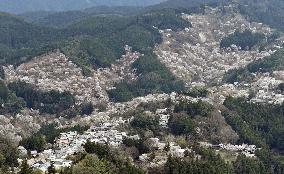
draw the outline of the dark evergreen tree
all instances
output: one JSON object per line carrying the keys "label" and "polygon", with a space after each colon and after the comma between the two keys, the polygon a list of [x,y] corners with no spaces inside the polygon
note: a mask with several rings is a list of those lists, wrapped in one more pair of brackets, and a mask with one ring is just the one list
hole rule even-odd
{"label": "dark evergreen tree", "polygon": [[31,174],[32,172],[32,168],[28,165],[26,160],[23,160],[22,165],[21,163],[19,174]]}

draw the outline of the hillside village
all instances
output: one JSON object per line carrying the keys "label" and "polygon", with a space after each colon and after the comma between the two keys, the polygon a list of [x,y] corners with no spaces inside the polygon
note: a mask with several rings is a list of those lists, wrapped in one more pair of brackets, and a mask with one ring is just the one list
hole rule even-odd
{"label": "hillside village", "polygon": [[[71,132],[61,133],[60,135],[55,141],[53,148],[44,150],[43,152],[31,151],[31,158],[26,162],[31,166],[44,172],[47,172],[52,163],[57,171],[67,167],[71,167],[73,162],[69,160],[71,156],[84,151],[83,145],[88,141],[102,144],[106,144],[112,148],[116,149],[120,147],[126,137],[127,138],[136,140],[140,139],[139,135],[130,135],[126,132],[122,132],[117,129],[119,125],[129,124],[132,118],[124,121],[121,117],[118,119],[113,119],[90,127],[90,129],[81,134],[76,133],[78,132]],[[168,155],[180,158],[184,157],[186,153],[190,153],[193,151],[187,148],[183,149],[174,142],[163,142],[158,138],[154,137],[149,139],[151,146],[156,150],[148,154],[143,154],[139,156],[139,161],[143,167],[151,167],[160,166],[166,163]],[[250,145],[244,144],[240,145],[224,144],[214,145],[205,142],[201,142],[200,145],[202,147],[219,149],[220,150],[229,152],[233,152],[237,155],[242,154],[250,158],[255,158],[255,153],[257,149],[255,145]],[[167,109],[158,109],[156,113],[164,116],[160,116],[160,125],[166,127],[168,119],[165,114],[161,114]],[[27,156],[27,151],[24,147],[20,146],[17,148],[20,152],[21,156]],[[168,144],[170,150],[166,151],[165,149]],[[151,156],[154,152],[155,156],[152,160]],[[197,154],[196,158],[200,158]],[[20,163],[21,159],[19,159]]]}
{"label": "hillside village", "polygon": [[[125,120],[120,117],[112,117],[115,115],[120,115],[131,110],[135,110],[141,103],[164,102],[170,100],[175,103],[185,100],[188,100],[192,102],[198,102],[200,99],[206,102],[213,102],[205,98],[198,99],[187,96],[179,95],[175,93],[169,94],[152,94],[145,97],[141,97],[129,102],[123,103],[117,103],[115,104],[105,112],[95,113],[80,120],[73,121],[73,124],[87,124],[91,126],[90,129],[81,134],[74,132],[61,133],[60,135],[55,141],[52,148],[43,150],[43,152],[31,151],[31,158],[27,161],[29,165],[42,171],[46,172],[52,163],[57,170],[72,166],[72,161],[69,160],[71,156],[84,151],[83,145],[88,141],[102,144],[106,144],[115,149],[120,148],[122,143],[125,138],[128,138],[136,140],[140,139],[139,135],[131,135],[127,132],[120,131],[120,127],[129,125],[133,117]],[[195,153],[190,149],[183,149],[175,142],[170,142],[153,137],[148,139],[151,141],[151,145],[155,150],[154,152],[155,156],[153,160],[151,156],[153,152],[150,154],[142,154],[136,162],[140,165],[147,168],[150,167],[160,166],[166,163],[168,154],[182,159],[186,153]],[[214,145],[207,143],[200,142],[200,146],[205,148],[216,149],[223,151],[226,153],[235,153],[236,155],[243,154],[250,158],[255,158],[254,152],[257,150],[255,145],[248,145],[244,144],[242,145],[222,144]],[[161,109],[157,109],[155,113],[148,112],[159,117],[159,125],[163,128],[167,129],[170,116],[168,113],[170,109],[168,108]],[[27,155],[27,150],[21,146],[18,148],[23,157]],[[227,127],[222,128],[229,134],[231,134]],[[169,145],[169,151],[164,151],[168,143]],[[196,153],[196,158],[201,158],[197,155]]]}
{"label": "hillside village", "polygon": [[[22,158],[17,160],[21,163],[27,159],[27,164],[32,167],[38,169],[44,173],[48,172],[49,167],[53,166],[58,170],[71,167],[74,163],[70,157],[85,152],[84,145],[88,142],[107,145],[112,149],[124,149],[124,139],[140,140],[142,137],[127,130],[134,117],[122,117],[126,113],[137,110],[142,105],[149,105],[168,102],[172,103],[172,108],[157,108],[153,111],[144,110],[144,114],[159,118],[159,126],[164,130],[169,131],[169,121],[174,111],[174,105],[186,101],[197,103],[201,101],[214,106],[214,116],[210,118],[194,118],[197,123],[196,132],[201,137],[218,137],[216,144],[208,142],[204,138],[198,142],[198,147],[210,149],[216,152],[232,153],[235,157],[243,155],[251,159],[256,159],[256,151],[262,149],[253,144],[237,144],[239,137],[222,115],[220,108],[227,96],[242,97],[249,97],[253,90],[255,95],[249,100],[253,103],[267,103],[282,104],[284,100],[284,95],[276,92],[278,85],[284,82],[283,71],[275,71],[271,73],[260,73],[254,74],[254,80],[251,84],[237,82],[233,84],[223,83],[222,79],[229,70],[245,66],[253,61],[266,57],[274,53],[277,49],[281,48],[284,41],[282,37],[261,51],[256,47],[251,50],[244,50],[234,45],[229,48],[220,48],[221,39],[239,29],[243,31],[247,29],[263,33],[267,37],[273,34],[273,29],[261,23],[250,22],[237,12],[234,6],[226,6],[225,9],[206,7],[205,14],[182,14],[182,18],[193,23],[191,27],[176,32],[171,29],[159,30],[163,37],[163,42],[155,47],[154,51],[160,61],[179,79],[183,81],[188,89],[195,87],[207,87],[209,95],[201,97],[192,97],[181,93],[173,92],[168,94],[164,93],[155,93],[135,98],[127,102],[114,102],[109,99],[107,91],[114,88],[115,84],[125,80],[131,83],[140,78],[131,65],[144,54],[132,50],[131,46],[125,45],[125,54],[109,67],[94,69],[91,76],[84,76],[80,67],[68,59],[68,57],[58,50],[35,58],[16,67],[12,65],[4,67],[6,84],[18,81],[22,81],[35,86],[37,90],[44,91],[57,90],[61,92],[68,91],[74,96],[78,105],[88,101],[94,106],[105,104],[104,110],[94,109],[90,115],[77,116],[69,120],[65,118],[42,114],[38,110],[28,109],[23,110],[14,117],[10,115],[0,115],[0,135],[9,137],[18,144],[22,139],[37,132],[43,124],[56,123],[59,129],[79,125],[86,125],[90,128],[82,133],[72,131],[60,133],[52,145],[40,152],[34,151],[29,151],[22,146],[17,146]],[[194,154],[194,159],[201,159],[201,156],[194,152],[192,148],[180,146],[177,137],[167,135],[168,139],[157,137],[151,134],[147,139],[154,150],[150,153],[144,153],[139,155],[138,159],[129,158],[131,163],[142,168],[152,168],[166,164],[168,156],[183,158],[190,153]],[[213,131],[208,133],[208,127],[212,126]]]}
{"label": "hillside village", "polygon": [[225,96],[244,97],[249,97],[250,93],[254,93],[254,95],[250,100],[251,102],[256,103],[263,103],[278,104],[282,104],[284,100],[284,95],[279,93],[275,92],[279,84],[283,83],[283,79],[272,76],[266,73],[261,73],[255,77],[255,81],[249,84],[245,83],[246,84],[238,84],[237,82],[234,84],[225,84],[218,87],[215,87],[211,88],[212,92],[215,96],[219,96],[218,100],[221,104],[224,100]]}

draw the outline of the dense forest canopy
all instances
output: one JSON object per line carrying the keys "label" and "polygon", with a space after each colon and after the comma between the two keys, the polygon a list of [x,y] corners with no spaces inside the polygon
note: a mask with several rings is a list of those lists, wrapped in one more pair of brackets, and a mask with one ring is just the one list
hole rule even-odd
{"label": "dense forest canopy", "polygon": [[85,19],[92,17],[99,16],[114,15],[123,16],[136,15],[140,13],[145,9],[141,7],[140,7],[118,6],[120,7],[99,6],[97,7],[87,8],[87,9],[79,11],[75,11],[53,12],[40,11],[34,12],[29,12],[19,15],[22,17],[27,21],[37,25],[42,26],[56,28],[63,28],[67,26]]}
{"label": "dense forest canopy", "polygon": [[3,114],[16,114],[26,107],[26,108],[37,109],[42,113],[53,114],[64,117],[70,118],[75,117],[78,115],[90,115],[94,109],[93,105],[88,102],[83,103],[79,105],[75,104],[75,97],[71,93],[66,91],[64,92],[60,92],[56,90],[48,91],[42,91],[38,90],[35,86],[19,81],[11,83],[7,86],[3,81],[0,81],[0,105],[1,103],[0,112]]}
{"label": "dense forest canopy", "polygon": [[2,114],[11,113],[16,113],[18,112],[26,106],[26,103],[23,98],[18,97],[10,90],[8,88],[4,82],[4,81],[1,80],[0,83],[0,105],[1,103],[0,111]]}
{"label": "dense forest canopy", "polygon": [[264,34],[262,33],[253,33],[252,31],[248,30],[246,30],[242,32],[237,30],[232,34],[222,39],[220,45],[221,48],[227,48],[232,46],[233,45],[234,45],[241,48],[243,50],[249,50],[253,47],[262,43],[265,42],[266,38]]}
{"label": "dense forest canopy", "polygon": [[142,0],[144,1],[138,0],[79,0],[81,1],[73,0],[59,0],[61,1],[53,0],[44,0],[40,1],[34,0],[0,0],[0,11],[8,12],[10,13],[19,14],[28,12],[39,12],[41,11],[49,13],[77,10],[83,10],[83,9],[103,6],[114,7],[120,7],[124,6],[135,7],[146,7],[152,10],[154,9],[173,8],[189,8],[207,4],[213,5],[215,6],[219,4],[226,4],[232,0]]}
{"label": "dense forest canopy", "polygon": [[36,90],[33,86],[28,84],[24,82],[16,82],[9,84],[9,86],[10,90],[14,92],[17,96],[23,98],[26,102],[28,108],[31,108],[38,109],[42,112],[53,114],[59,113],[70,108],[75,105],[75,99],[70,92],[60,92],[55,90],[47,92],[43,92]]}
{"label": "dense forest canopy", "polygon": [[248,103],[245,99],[241,98],[234,98],[228,97],[224,103],[224,104],[232,113],[225,112],[225,116],[236,130],[240,132],[241,137],[241,141],[249,143],[257,144],[259,146],[263,146],[267,145],[272,148],[277,148],[275,149],[283,150],[283,124],[284,120],[283,113],[283,105],[261,104]]}
{"label": "dense forest canopy", "polygon": [[[162,12],[152,14],[148,16],[141,15],[135,16],[121,17],[117,16],[93,17],[83,20],[68,27],[61,29],[55,29],[35,26],[26,22],[19,18],[5,13],[1,14],[0,18],[1,22],[0,37],[0,58],[2,63],[16,64],[35,56],[45,53],[54,49],[59,48],[76,63],[80,65],[84,64],[78,60],[82,57],[75,58],[78,54],[83,55],[85,54],[84,59],[86,59],[84,66],[91,66],[97,63],[98,66],[108,66],[123,54],[123,48],[125,44],[131,45],[135,50],[140,51],[147,49],[155,44],[161,42],[161,37],[157,30],[154,29],[152,25],[157,21],[162,21],[162,19],[169,19],[158,25],[162,28],[172,27],[175,29],[190,26],[190,23],[181,20],[174,11],[160,11]],[[99,53],[98,49],[101,50],[107,50],[109,55],[104,55],[107,53]],[[76,46],[73,46],[75,41]],[[93,44],[94,43],[101,43],[99,44]]]}
{"label": "dense forest canopy", "polygon": [[240,142],[243,142],[251,144],[255,144],[263,149],[256,154],[263,163],[265,170],[269,170],[269,173],[283,173],[284,169],[283,161],[283,157],[275,152],[283,152],[283,134],[283,124],[284,120],[283,113],[283,104],[279,105],[276,105],[264,103],[260,104],[256,103],[250,103],[247,99],[243,98],[237,98],[229,97],[225,100],[224,105],[226,108],[222,110],[222,114],[225,118],[228,124],[230,124],[235,131],[240,135]]}
{"label": "dense forest canopy", "polygon": [[276,28],[280,30],[284,30],[284,24],[283,17],[284,13],[283,11],[284,5],[284,1],[282,0],[268,0],[270,1],[262,0],[253,0],[255,1],[240,0],[238,5],[241,13],[248,16],[251,20],[261,22],[271,26],[271,27]]}

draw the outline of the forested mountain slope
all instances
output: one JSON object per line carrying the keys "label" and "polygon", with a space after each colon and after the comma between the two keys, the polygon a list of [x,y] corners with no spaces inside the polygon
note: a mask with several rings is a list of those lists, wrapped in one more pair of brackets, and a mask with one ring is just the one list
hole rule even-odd
{"label": "forested mountain slope", "polygon": [[139,14],[144,8],[140,7],[136,7],[124,6],[116,7],[100,6],[98,7],[94,7],[79,11],[54,12],[41,11],[33,12],[29,12],[21,14],[21,18],[22,17],[27,21],[41,26],[57,28],[62,28],[67,26],[71,24],[90,17],[99,16],[116,15],[120,16],[135,15]]}
{"label": "forested mountain slope", "polygon": [[2,11],[19,14],[21,13],[33,11],[60,11],[79,10],[96,6],[146,6],[156,4],[161,2],[164,0],[142,0],[144,1],[136,0],[79,0],[81,1],[75,0],[40,0],[42,1],[34,0],[1,0],[0,3],[0,11]]}
{"label": "forested mountain slope", "polygon": [[[166,92],[170,92],[176,89],[181,91],[183,84],[175,79],[166,68],[157,61],[155,56],[152,52],[155,45],[161,42],[161,35],[156,27],[163,29],[171,28],[176,31],[191,26],[190,22],[183,20],[175,10],[162,10],[157,12],[147,13],[134,16],[99,16],[91,17],[76,23],[76,22],[62,29],[57,29],[34,26],[17,17],[10,15],[3,16],[3,21],[1,24],[5,25],[1,33],[3,40],[1,40],[2,45],[1,56],[3,64],[11,64],[18,65],[31,59],[36,56],[58,49],[64,53],[72,61],[82,68],[84,75],[88,76],[92,76],[93,69],[106,68],[110,66],[125,53],[124,46],[131,45],[133,50],[144,54],[143,58],[147,60],[145,63],[141,61],[135,66],[138,69],[149,61],[157,66],[148,71],[142,70],[145,76],[141,75],[137,85],[133,86],[129,84],[132,89],[133,97],[147,95],[153,91]],[[146,84],[151,83],[152,87],[146,86],[141,86],[141,84]],[[151,80],[152,75],[158,76],[156,80]],[[164,81],[165,87],[162,87],[160,81]],[[13,34],[5,31],[13,31]],[[152,82],[147,83],[148,79]],[[112,97],[118,96],[113,94]],[[132,97],[126,99],[130,100]],[[31,33],[28,31],[34,31]]]}
{"label": "forested mountain slope", "polygon": [[[281,2],[277,8],[277,0],[272,0],[273,5],[264,0],[251,1],[193,0],[170,0],[147,8],[126,6],[113,7],[101,6],[82,10],[64,11],[59,4],[54,11],[41,11],[25,13],[21,17],[6,13],[0,13],[0,173],[12,173],[17,170],[22,174],[34,174],[40,171],[51,173],[76,174],[97,173],[106,174],[181,174],[186,173],[223,174],[284,174],[283,142],[284,138],[283,115],[284,90],[283,47],[284,39],[280,25],[264,18],[279,12],[277,20],[281,21],[280,16]],[[70,1],[66,8],[73,9],[73,4],[83,9],[85,4],[100,1]],[[117,4],[130,1],[111,1]],[[53,7],[41,2],[47,7]],[[138,1],[146,3],[151,1]]]}
{"label": "forested mountain slope", "polygon": [[156,5],[154,5],[151,7],[150,8],[168,8],[187,8],[194,7],[202,5],[210,4],[211,5],[215,4],[216,5],[220,3],[227,2],[229,1],[225,0],[226,1],[219,0],[168,0],[166,1]]}
{"label": "forested mountain slope", "polygon": [[284,25],[283,16],[284,1],[280,0],[269,0],[271,1],[263,0],[250,1],[242,0],[241,0],[237,3],[239,3],[240,12],[247,16],[252,20],[261,22],[269,25],[272,27],[282,30],[284,29]]}
{"label": "forested mountain slope", "polygon": [[[85,65],[90,66],[90,65],[105,66],[110,65],[110,62],[118,58],[122,55],[124,45],[127,44],[132,45],[135,50],[147,50],[148,48],[161,41],[160,36],[157,30],[152,27],[156,24],[160,29],[170,27],[178,29],[190,25],[190,23],[184,21],[177,16],[175,11],[169,10],[153,13],[145,14],[134,16],[127,16],[123,17],[119,16],[100,16],[90,17],[76,23],[76,22],[65,28],[59,29],[55,29],[43,27],[39,27],[24,21],[18,17],[3,13],[0,18],[2,27],[0,31],[1,39],[1,57],[3,63],[8,62],[15,64],[23,59],[39,55],[38,52],[45,52],[57,48],[65,50],[73,41],[80,44],[88,44],[83,47],[72,47],[72,50],[77,49],[80,49],[72,53],[77,53],[81,49],[85,50],[89,56],[83,56],[86,61]],[[88,48],[92,43],[96,43],[100,40],[100,47],[107,48],[109,56],[103,54],[103,55],[92,57],[93,54],[99,54],[87,49],[97,49],[99,45],[95,45],[90,48]],[[162,22],[162,18],[167,18],[167,21]],[[91,58],[95,60],[87,60]]]}

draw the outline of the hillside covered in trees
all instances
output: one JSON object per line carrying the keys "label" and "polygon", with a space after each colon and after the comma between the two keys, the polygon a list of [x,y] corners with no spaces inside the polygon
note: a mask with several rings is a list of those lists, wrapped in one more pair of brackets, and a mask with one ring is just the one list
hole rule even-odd
{"label": "hillside covered in trees", "polygon": [[[214,174],[284,174],[284,168],[284,109],[283,47],[281,12],[282,3],[276,6],[278,0],[272,0],[270,5],[265,0],[249,1],[198,0],[138,1],[68,1],[61,1],[51,5],[44,1],[39,5],[49,8],[42,11],[33,11],[34,7],[24,7],[24,0],[11,10],[23,8],[30,11],[19,16],[0,12],[0,174],[36,174],[41,172],[67,174],[183,174],[187,173]],[[15,1],[1,1],[7,3],[6,9]],[[95,7],[79,10],[86,7],[96,2]],[[111,3],[116,6],[96,6]],[[254,97],[261,94],[263,100]],[[266,23],[275,29],[259,23]],[[29,1],[35,5],[40,2]],[[141,7],[147,5],[153,5],[147,8]],[[254,77],[259,77],[259,83]],[[157,2],[163,2],[153,6]],[[51,9],[55,11],[43,11]]]}
{"label": "hillside covered in trees", "polygon": [[226,108],[222,113],[229,124],[239,133],[240,137],[240,141],[247,143],[252,143],[257,145],[263,148],[258,155],[259,157],[265,165],[274,165],[275,167],[271,169],[275,173],[283,171],[283,164],[282,157],[273,151],[282,151],[283,149],[283,112],[283,105],[262,104],[250,103],[244,98],[236,98],[230,97],[225,100],[224,105]]}
{"label": "hillside covered in trees", "polygon": [[261,33],[252,33],[252,31],[246,30],[242,32],[238,31],[237,31],[227,37],[226,37],[221,40],[220,47],[223,48],[227,48],[231,46],[231,45],[235,45],[243,50],[249,50],[253,47],[262,43],[265,42],[265,35]]}
{"label": "hillside covered in trees", "polygon": [[22,17],[27,21],[34,24],[41,26],[56,28],[63,28],[67,26],[85,19],[92,17],[99,16],[112,15],[125,16],[136,15],[140,13],[145,9],[141,7],[140,7],[118,6],[120,7],[99,6],[98,7],[94,7],[85,9],[80,11],[74,11],[52,12],[39,11],[33,12],[27,12],[20,15]]}
{"label": "hillside covered in trees", "polygon": [[239,8],[241,13],[248,16],[250,19],[256,21],[264,23],[280,30],[284,30],[283,16],[283,12],[284,2],[281,0],[272,0],[268,1],[262,0],[252,1],[240,0],[239,3]]}
{"label": "hillside covered in trees", "polygon": [[284,58],[283,60],[284,53],[283,49],[281,49],[279,50],[270,56],[252,62],[245,67],[242,68],[229,70],[224,77],[224,79],[223,80],[228,83],[240,82],[245,81],[251,81],[253,78],[252,73],[259,73],[257,72],[266,73],[270,73],[270,72],[283,70],[283,64]]}
{"label": "hillside covered in trees", "polygon": [[128,101],[135,97],[147,95],[154,92],[157,93],[164,93],[162,92],[169,93],[175,91],[180,92],[184,90],[184,83],[181,81],[176,79],[166,67],[158,61],[156,55],[152,53],[148,53],[141,58],[134,62],[133,67],[137,69],[137,71],[140,75],[137,81],[129,83],[124,81],[116,85],[114,89],[109,91],[109,96],[115,101],[119,102],[123,102]]}
{"label": "hillside covered in trees", "polygon": [[[144,54],[143,58],[134,63],[133,68],[136,68],[141,75],[138,80],[131,84],[118,84],[117,90],[110,92],[110,96],[114,98],[122,98],[117,95],[123,95],[124,99],[114,99],[118,101],[125,101],[138,96],[143,96],[153,92],[164,92],[179,91],[183,90],[183,83],[175,79],[167,69],[157,60],[156,56],[152,53],[154,46],[162,41],[161,35],[154,26],[160,29],[165,29],[170,28],[176,31],[191,26],[190,22],[184,20],[179,17],[180,11],[166,9],[155,12],[149,12],[134,16],[101,16],[91,17],[72,24],[67,27],[59,29],[41,27],[28,23],[17,17],[7,14],[2,14],[1,23],[2,27],[0,33],[2,39],[0,40],[1,46],[0,52],[2,65],[9,64],[17,65],[39,55],[46,53],[55,49],[60,49],[72,61],[83,69],[83,73],[88,76],[93,68],[108,67],[124,54],[124,45],[131,45],[134,51],[138,51]],[[121,87],[126,85],[127,87]]]}
{"label": "hillside covered in trees", "polygon": [[[0,40],[1,46],[0,57],[3,64],[7,63],[12,64],[16,64],[41,54],[45,53],[54,49],[59,48],[73,60],[74,57],[79,55],[86,55],[78,58],[88,59],[86,60],[74,60],[74,62],[80,65],[89,66],[95,65],[99,67],[109,66],[115,60],[119,58],[123,53],[123,48],[125,44],[132,45],[134,50],[141,51],[146,50],[154,46],[155,43],[161,42],[160,34],[151,26],[158,21],[163,21],[162,18],[169,19],[157,25],[159,28],[164,29],[168,27],[172,27],[177,29],[191,25],[177,17],[175,11],[162,11],[160,12],[151,14],[150,16],[146,15],[123,17],[116,16],[100,17],[92,17],[71,25],[69,27],[61,29],[55,29],[36,26],[28,23],[17,17],[8,14],[2,13],[0,18],[1,22]],[[106,54],[102,51],[97,50],[108,50]],[[72,45],[72,49],[71,51],[70,45]]]}

